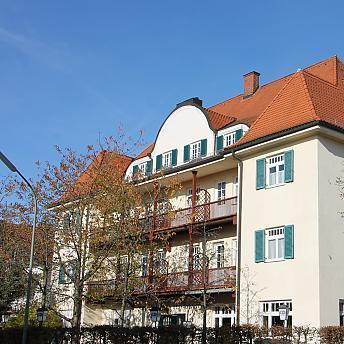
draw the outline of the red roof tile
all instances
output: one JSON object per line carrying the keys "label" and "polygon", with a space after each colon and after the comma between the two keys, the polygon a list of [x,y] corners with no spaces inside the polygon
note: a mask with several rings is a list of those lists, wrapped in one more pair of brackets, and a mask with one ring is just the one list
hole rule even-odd
{"label": "red roof tile", "polygon": [[155,142],[152,143],[147,147],[138,155],[134,158],[136,159],[134,160],[142,158],[146,156],[150,153],[152,152]]}

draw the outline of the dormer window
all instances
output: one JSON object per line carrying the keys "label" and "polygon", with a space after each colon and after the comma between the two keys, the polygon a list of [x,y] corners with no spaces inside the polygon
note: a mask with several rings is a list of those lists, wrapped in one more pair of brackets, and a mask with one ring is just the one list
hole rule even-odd
{"label": "dormer window", "polygon": [[167,168],[172,166],[172,151],[170,151],[163,154],[163,164],[164,168]]}
{"label": "dormer window", "polygon": [[223,135],[219,135],[217,138],[216,145],[216,150],[219,151],[223,150],[224,147],[227,147],[232,145],[236,142],[242,137],[243,133],[243,129],[238,129],[238,130],[227,133]]}
{"label": "dormer window", "polygon": [[133,176],[138,175],[144,176],[148,176],[151,175],[152,169],[152,162],[150,159],[149,161],[143,162],[139,164],[133,166]]}
{"label": "dormer window", "polygon": [[224,143],[225,147],[227,147],[233,145],[236,141],[236,132],[234,132],[224,135]]}
{"label": "dormer window", "polygon": [[196,159],[200,157],[201,155],[201,141],[198,141],[191,144],[191,159]]}

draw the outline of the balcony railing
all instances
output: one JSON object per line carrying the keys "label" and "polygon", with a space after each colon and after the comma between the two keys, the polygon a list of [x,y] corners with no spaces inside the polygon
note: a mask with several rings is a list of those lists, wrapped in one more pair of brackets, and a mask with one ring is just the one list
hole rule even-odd
{"label": "balcony railing", "polygon": [[[206,222],[235,215],[237,211],[237,197],[232,197],[221,200],[198,205],[195,206],[194,217],[195,223]],[[175,210],[159,214],[155,217],[155,225],[153,215],[142,219],[142,224],[147,231],[155,227],[155,231],[184,226],[190,224],[192,220],[192,208],[183,208],[185,209]]]}
{"label": "balcony railing", "polygon": [[[212,289],[230,288],[234,288],[235,284],[236,271],[235,267],[231,267],[213,268],[207,269],[205,273],[201,270],[189,272],[187,271],[171,273],[165,274],[165,275],[153,276],[151,281],[149,281],[148,277],[135,277],[136,281],[131,281],[130,286],[136,295],[153,292],[158,293],[180,292],[202,290],[205,288],[208,292]],[[88,284],[88,295],[94,298],[111,297],[116,297],[116,291],[120,290],[120,286],[123,281],[114,279],[100,282],[92,282]],[[189,277],[191,273],[191,279]]]}

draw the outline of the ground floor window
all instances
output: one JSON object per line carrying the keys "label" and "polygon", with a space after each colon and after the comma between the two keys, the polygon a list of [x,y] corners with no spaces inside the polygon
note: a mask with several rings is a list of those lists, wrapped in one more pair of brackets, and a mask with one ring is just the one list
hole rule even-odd
{"label": "ground floor window", "polygon": [[290,300],[282,300],[280,301],[266,301],[260,302],[261,323],[265,327],[270,328],[273,326],[284,326],[284,322],[280,319],[279,308],[282,304],[288,306],[289,310],[288,323],[287,322],[288,327],[292,327],[292,316],[293,312],[292,301]]}
{"label": "ground floor window", "polygon": [[214,315],[214,319],[215,327],[218,328],[224,326],[231,326],[235,324],[235,314],[234,307],[232,307],[224,305],[225,306],[216,306],[215,308]]}
{"label": "ground floor window", "polygon": [[342,299],[340,300],[339,301],[339,322],[340,326],[344,326],[344,300]]}

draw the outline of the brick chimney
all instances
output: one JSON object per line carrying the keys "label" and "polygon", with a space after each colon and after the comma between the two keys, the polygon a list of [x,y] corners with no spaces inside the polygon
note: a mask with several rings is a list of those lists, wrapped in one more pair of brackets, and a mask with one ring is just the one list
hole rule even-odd
{"label": "brick chimney", "polygon": [[243,76],[244,78],[244,91],[243,98],[248,97],[255,93],[256,91],[259,87],[259,79],[260,73],[259,73],[255,71],[251,71]]}

